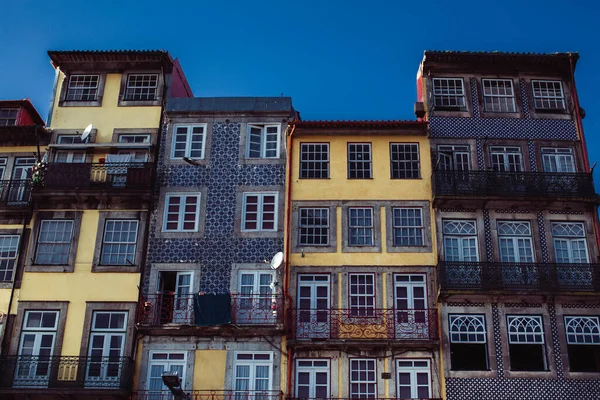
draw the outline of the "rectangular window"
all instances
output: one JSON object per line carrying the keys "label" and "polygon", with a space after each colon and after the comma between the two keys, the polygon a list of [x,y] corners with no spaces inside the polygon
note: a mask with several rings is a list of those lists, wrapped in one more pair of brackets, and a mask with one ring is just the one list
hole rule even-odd
{"label": "rectangular window", "polygon": [[329,178],[329,143],[302,143],[300,150],[300,178],[317,179],[324,179]]}
{"label": "rectangular window", "polygon": [[558,173],[574,173],[576,172],[573,154],[573,150],[569,148],[541,148],[543,167],[545,172]]}
{"label": "rectangular window", "polygon": [[353,179],[368,179],[372,178],[372,168],[371,145],[370,143],[348,143],[348,178]]}
{"label": "rectangular window", "polygon": [[435,109],[461,110],[466,109],[465,96],[462,78],[433,78],[433,87],[434,105]]}
{"label": "rectangular window", "polygon": [[373,227],[373,208],[348,208],[349,234],[349,246],[374,246]]}
{"label": "rectangular window", "polygon": [[19,109],[17,108],[0,108],[0,126],[12,126],[16,125],[16,122],[18,114]]}
{"label": "rectangular window", "polygon": [[375,276],[372,274],[349,274],[349,302],[350,312],[352,316],[366,317],[367,316],[374,316],[375,306]]}
{"label": "rectangular window", "polygon": [[185,157],[196,159],[204,159],[206,131],[207,125],[205,124],[197,124],[195,125],[175,125],[174,127],[173,142],[171,154],[171,159],[181,159]]}
{"label": "rectangular window", "polygon": [[280,125],[266,125],[248,124],[246,158],[279,158]]}
{"label": "rectangular window", "polygon": [[376,374],[376,359],[350,359],[350,398],[355,399],[372,399],[377,398],[376,381],[377,383]]}
{"label": "rectangular window", "polygon": [[516,112],[516,106],[512,80],[504,79],[482,79],[482,83],[484,100],[484,110],[490,112],[505,112],[512,113]]}
{"label": "rectangular window", "polygon": [[584,223],[580,222],[552,222],[552,233],[555,252],[556,263],[589,263],[587,248],[585,232]]}
{"label": "rectangular window", "polygon": [[600,321],[598,316],[565,316],[564,318],[570,371],[575,372],[600,372]]}
{"label": "rectangular window", "polygon": [[124,99],[126,101],[142,101],[157,100],[158,81],[159,77],[158,74],[128,74],[126,88]]}
{"label": "rectangular window", "polygon": [[128,312],[116,312],[94,311],[92,318],[92,328],[90,334],[88,354],[88,360],[86,372],[86,387],[118,387],[120,383],[120,379],[122,371],[122,359],[124,352]]}
{"label": "rectangular window", "polygon": [[18,235],[0,235],[0,282],[10,282],[13,280],[13,276],[15,269],[20,236]]}
{"label": "rectangular window", "polygon": [[452,370],[482,371],[488,369],[487,350],[487,340],[485,320],[484,315],[464,314],[459,315],[449,315],[449,322],[450,349],[451,367]]}
{"label": "rectangular window", "polygon": [[431,381],[429,360],[419,360],[401,359],[397,361],[397,380],[398,388],[396,398],[401,399],[429,399],[431,396]]}
{"label": "rectangular window", "polygon": [[119,135],[119,143],[150,143],[150,135],[142,134],[126,134],[122,135]]}
{"label": "rectangular window", "polygon": [[297,359],[296,364],[296,399],[326,399],[330,398],[330,361],[326,359]]}
{"label": "rectangular window", "polygon": [[564,95],[561,81],[541,80],[531,80],[534,102],[534,106],[536,109],[557,110],[564,110],[565,106]]}
{"label": "rectangular window", "polygon": [[57,143],[62,144],[79,144],[83,143],[80,135],[59,135],[57,139]]}
{"label": "rectangular window", "polygon": [[476,221],[462,220],[443,220],[444,259],[447,261],[454,261],[475,262],[479,261],[478,256],[478,242],[476,225]]}
{"label": "rectangular window", "polygon": [[59,150],[56,151],[54,161],[57,163],[84,163],[86,159],[86,151],[75,151]]}
{"label": "rectangular window", "polygon": [[66,101],[95,101],[97,94],[100,75],[71,75],[69,78],[67,92],[65,98]]}
{"label": "rectangular window", "polygon": [[254,391],[261,392],[272,390],[272,380],[273,358],[272,353],[258,352],[250,353],[236,353],[233,367],[234,371],[234,392],[239,393],[245,393]]}
{"label": "rectangular window", "polygon": [[394,246],[424,246],[423,231],[423,224],[422,209],[418,208],[393,208],[393,224]]}
{"label": "rectangular window", "polygon": [[391,179],[418,179],[420,176],[419,149],[418,144],[410,144],[392,143],[390,146]]}
{"label": "rectangular window", "polygon": [[18,355],[21,356],[14,368],[14,378],[12,383],[14,387],[29,387],[31,386],[42,387],[47,385],[50,378],[50,373],[52,369],[52,364],[48,361],[53,354],[58,324],[59,311],[26,310],[19,345]]}
{"label": "rectangular window", "polygon": [[327,246],[329,243],[329,208],[299,208],[299,245],[310,246]]}
{"label": "rectangular window", "polygon": [[35,259],[35,263],[39,265],[68,265],[69,256],[73,234],[74,220],[42,220],[40,224]]}
{"label": "rectangular window", "polygon": [[102,265],[136,265],[136,249],[138,230],[138,220],[106,220],[103,238],[102,249],[100,263]]}
{"label": "rectangular window", "polygon": [[534,262],[534,257],[530,223],[525,221],[499,221],[497,225],[500,253],[500,262],[514,262],[530,263]]}
{"label": "rectangular window", "polygon": [[151,352],[148,368],[147,390],[152,393],[157,393],[154,395],[150,394],[149,399],[165,399],[161,393],[170,393],[170,390],[163,384],[162,376],[165,372],[176,373],[181,379],[181,387],[186,388],[186,370],[187,358],[185,352]]}
{"label": "rectangular window", "polygon": [[518,147],[493,146],[490,148],[491,162],[491,166],[495,171],[504,172],[523,172],[523,167],[521,149]]}
{"label": "rectangular window", "polygon": [[470,150],[469,146],[455,145],[441,145],[437,147],[438,155],[438,164],[437,169],[447,171],[466,171],[470,170]]}
{"label": "rectangular window", "polygon": [[200,214],[201,193],[168,193],[165,198],[165,205],[163,227],[163,232],[194,232],[198,231]]}
{"label": "rectangular window", "polygon": [[277,225],[278,193],[274,192],[268,192],[266,193],[243,193],[243,200],[242,225],[242,231],[248,232],[269,231],[277,231]]}
{"label": "rectangular window", "polygon": [[515,316],[507,315],[507,328],[509,347],[511,370],[520,371],[544,371],[547,369],[544,342],[544,332],[541,316]]}
{"label": "rectangular window", "polygon": [[[148,158],[148,152],[145,150],[119,150],[117,155],[124,156],[129,156],[129,160],[128,163],[143,163],[147,162]],[[130,168],[135,168],[136,166],[131,164]],[[143,166],[139,165],[137,167],[141,168]]]}

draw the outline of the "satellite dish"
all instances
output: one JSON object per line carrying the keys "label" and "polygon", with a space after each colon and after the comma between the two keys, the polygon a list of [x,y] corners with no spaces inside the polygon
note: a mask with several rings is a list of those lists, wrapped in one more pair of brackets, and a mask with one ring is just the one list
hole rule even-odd
{"label": "satellite dish", "polygon": [[93,129],[93,125],[91,124],[89,124],[85,129],[81,135],[81,141],[85,143],[86,143]]}
{"label": "satellite dish", "polygon": [[283,256],[284,258],[283,252],[277,252],[273,257],[270,263],[270,267],[274,270],[277,270],[281,265],[283,261]]}

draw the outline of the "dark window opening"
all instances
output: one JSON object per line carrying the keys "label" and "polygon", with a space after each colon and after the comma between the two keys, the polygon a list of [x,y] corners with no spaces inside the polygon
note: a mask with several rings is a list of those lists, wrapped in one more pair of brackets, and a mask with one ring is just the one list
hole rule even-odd
{"label": "dark window opening", "polygon": [[458,371],[464,370],[465,371],[479,371],[488,370],[487,349],[485,343],[451,343],[451,369]]}
{"label": "dark window opening", "polygon": [[567,345],[570,368],[570,372],[600,372],[600,346],[596,345]]}
{"label": "dark window opening", "polygon": [[510,344],[509,347],[511,371],[546,371],[546,356],[543,344]]}

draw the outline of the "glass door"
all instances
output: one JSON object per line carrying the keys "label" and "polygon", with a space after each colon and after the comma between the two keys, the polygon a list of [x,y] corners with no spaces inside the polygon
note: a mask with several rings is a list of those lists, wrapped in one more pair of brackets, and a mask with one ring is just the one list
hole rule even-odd
{"label": "glass door", "polygon": [[90,337],[87,365],[85,387],[119,387],[123,364],[123,357],[126,332],[127,312],[94,312]]}
{"label": "glass door", "polygon": [[330,334],[330,286],[329,275],[298,275],[298,299],[297,322],[296,334],[298,339],[307,338],[329,338]]}
{"label": "glass door", "polygon": [[396,339],[429,339],[427,306],[426,283],[425,275],[413,275],[404,274],[395,276],[394,281],[396,324]]}
{"label": "glass door", "polygon": [[270,271],[241,271],[239,275],[238,286],[238,297],[234,306],[234,314],[236,323],[249,324],[262,324],[275,322],[275,315],[271,309],[273,302],[273,292],[271,285],[274,279],[274,272]]}

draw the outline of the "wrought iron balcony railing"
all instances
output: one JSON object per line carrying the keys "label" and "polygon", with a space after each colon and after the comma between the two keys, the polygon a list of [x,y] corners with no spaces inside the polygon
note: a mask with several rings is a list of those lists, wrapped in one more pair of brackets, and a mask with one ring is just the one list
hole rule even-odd
{"label": "wrought iron balcony railing", "polygon": [[[138,317],[139,325],[147,327],[155,327],[172,324],[189,325],[194,325],[194,299],[192,295],[160,294],[142,295]],[[231,294],[231,323],[243,325],[273,325],[281,322],[283,307],[282,295],[247,295],[239,294]]]}
{"label": "wrought iron balcony railing", "polygon": [[[199,390],[184,391],[189,395],[186,399],[190,400],[283,400],[283,393],[280,391],[251,391],[237,390],[221,391]],[[170,391],[165,390],[152,391],[148,390],[134,392],[131,397],[131,400],[172,400],[173,397]]]}
{"label": "wrought iron balcony railing", "polygon": [[600,264],[515,263],[505,262],[451,262],[445,261],[438,264],[438,281],[443,291],[463,290],[472,291],[523,291],[560,292],[600,292]]}
{"label": "wrought iron balcony railing", "polygon": [[66,356],[0,356],[0,388],[8,388],[28,390],[33,389],[62,388],[69,389],[98,389],[129,390],[133,369],[133,360],[128,357],[88,357]]}
{"label": "wrought iron balcony railing", "polygon": [[436,309],[354,309],[292,309],[290,315],[290,334],[291,338],[300,340],[304,339],[321,340],[335,339],[362,340],[406,340],[429,341],[438,340],[438,321]]}
{"label": "wrought iron balcony railing", "polygon": [[592,198],[596,196],[592,175],[588,173],[560,173],[524,172],[474,171],[438,170],[434,172],[433,181],[434,192],[435,196],[490,196],[507,197],[511,196],[528,197],[547,197]]}
{"label": "wrought iron balcony railing", "polygon": [[77,189],[151,189],[152,177],[152,163],[48,163],[47,169],[44,173],[41,186],[46,189],[62,190]]}
{"label": "wrought iron balcony railing", "polygon": [[0,180],[0,206],[15,207],[20,207],[27,206],[31,203],[32,184],[30,179],[25,180]]}
{"label": "wrought iron balcony railing", "polygon": [[301,398],[289,397],[285,400],[355,400],[359,399],[378,400],[443,400],[442,398],[426,397],[421,397],[417,398],[409,397],[385,398],[372,397],[362,396],[355,396],[357,397],[341,398]]}

